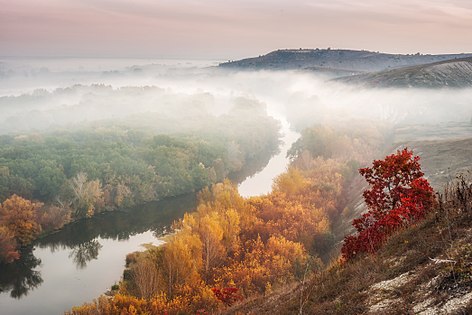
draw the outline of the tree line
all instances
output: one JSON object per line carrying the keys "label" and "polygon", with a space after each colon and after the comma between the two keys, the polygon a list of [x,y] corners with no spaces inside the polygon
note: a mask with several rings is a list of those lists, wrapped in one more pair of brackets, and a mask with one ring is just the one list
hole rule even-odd
{"label": "tree line", "polygon": [[18,135],[5,135],[0,137],[0,202],[2,202],[0,220],[0,262],[10,262],[18,257],[16,248],[28,245],[39,235],[59,228],[72,220],[90,217],[101,212],[130,207],[148,202],[197,191],[243,170],[244,166],[261,157],[268,157],[278,147],[278,123],[263,113],[249,109],[252,117],[244,121],[239,119],[241,111],[235,111],[208,121],[205,127],[190,133],[156,134],[155,130],[114,124],[84,127],[67,131]]}

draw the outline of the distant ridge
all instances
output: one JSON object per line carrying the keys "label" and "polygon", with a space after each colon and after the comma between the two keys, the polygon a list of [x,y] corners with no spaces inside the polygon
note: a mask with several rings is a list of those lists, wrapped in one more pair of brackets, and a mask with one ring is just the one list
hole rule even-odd
{"label": "distant ridge", "polygon": [[371,87],[400,87],[437,88],[446,87],[457,88],[472,87],[472,58],[463,58],[438,62],[424,65],[414,66],[374,73],[363,74],[340,78],[336,79],[336,81],[348,83],[358,84]]}
{"label": "distant ridge", "polygon": [[444,54],[440,55],[406,54],[391,54],[360,50],[331,49],[291,49],[277,50],[258,57],[226,62],[218,65],[223,68],[243,69],[258,70],[256,69],[278,70],[309,70],[326,74],[337,77],[370,72],[376,72],[385,70],[425,64],[461,58],[472,57],[472,54]]}

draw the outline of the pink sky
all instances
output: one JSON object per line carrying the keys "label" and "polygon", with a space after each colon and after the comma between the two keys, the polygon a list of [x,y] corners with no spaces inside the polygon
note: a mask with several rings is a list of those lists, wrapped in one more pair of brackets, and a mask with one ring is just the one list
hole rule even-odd
{"label": "pink sky", "polygon": [[433,53],[472,52],[472,1],[468,0],[358,0],[168,0],[0,0],[0,56],[76,56],[101,57],[204,58],[234,59],[262,54],[278,48],[309,48],[323,47],[364,49],[389,52],[408,53],[414,52]]}

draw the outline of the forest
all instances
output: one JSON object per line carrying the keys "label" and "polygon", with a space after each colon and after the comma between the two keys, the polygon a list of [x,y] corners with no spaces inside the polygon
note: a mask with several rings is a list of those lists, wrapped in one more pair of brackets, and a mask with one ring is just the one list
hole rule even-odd
{"label": "forest", "polygon": [[[227,178],[246,172],[246,167],[258,168],[264,165],[278,146],[278,123],[255,105],[232,110],[218,117],[207,115],[204,121],[183,132],[178,132],[178,127],[165,133],[150,125],[143,117],[134,117],[133,121],[107,122],[98,125],[94,124],[63,130],[0,136],[0,257],[0,261],[11,262],[19,257],[17,249],[26,246],[39,236],[60,228],[65,224],[78,219],[91,217],[102,212],[128,208],[149,202],[196,191]],[[250,117],[244,120],[239,119],[244,114]]]}
{"label": "forest", "polygon": [[[294,145],[290,153],[292,161],[287,171],[276,179],[271,194],[256,197],[244,198],[239,195],[236,186],[227,180],[204,189],[199,194],[198,206],[195,212],[185,214],[182,219],[174,223],[174,232],[166,237],[164,246],[150,247],[144,252],[131,253],[127,257],[123,281],[115,288],[114,295],[110,298],[103,296],[91,303],[73,308],[69,314],[132,314],[136,313],[165,314],[204,314],[220,311],[242,300],[265,295],[290,283],[302,283],[313,274],[322,270],[338,253],[337,245],[344,236],[338,226],[351,217],[348,197],[354,181],[358,178],[357,171],[359,164],[382,154],[386,129],[380,125],[357,123],[353,127],[335,131],[331,126],[317,125],[302,132],[302,137]],[[320,143],[324,143],[324,151],[317,151]]]}

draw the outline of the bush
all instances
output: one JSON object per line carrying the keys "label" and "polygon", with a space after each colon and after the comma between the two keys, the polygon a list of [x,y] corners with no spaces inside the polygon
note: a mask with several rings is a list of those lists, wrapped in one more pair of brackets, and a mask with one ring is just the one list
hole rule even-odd
{"label": "bush", "polygon": [[390,234],[400,228],[422,219],[433,208],[433,191],[427,180],[423,178],[418,156],[413,156],[413,152],[406,149],[388,156],[383,160],[375,160],[371,168],[362,168],[358,171],[364,176],[371,187],[363,193],[364,199],[370,211],[352,222],[358,233],[345,238],[341,251],[344,259],[349,260],[361,253],[372,253],[378,250]]}

